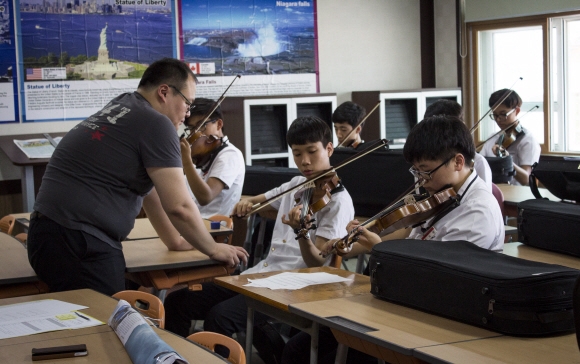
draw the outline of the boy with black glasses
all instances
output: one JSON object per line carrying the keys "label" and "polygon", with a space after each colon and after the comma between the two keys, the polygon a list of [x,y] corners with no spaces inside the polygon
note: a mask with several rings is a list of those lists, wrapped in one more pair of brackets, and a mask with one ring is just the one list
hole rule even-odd
{"label": "boy with black glasses", "polygon": [[522,101],[518,94],[514,91],[506,97],[511,90],[504,89],[494,92],[489,99],[489,106],[492,107],[504,98],[505,99],[493,112],[490,116],[502,130],[514,127],[514,134],[517,139],[504,150],[498,141],[501,137],[501,134],[487,141],[481,149],[480,154],[485,157],[497,157],[501,151],[504,155],[511,155],[513,160],[513,165],[516,172],[512,184],[517,185],[529,185],[529,177],[533,164],[539,161],[541,149],[539,144],[531,133],[525,128],[521,124],[517,117],[519,114]]}

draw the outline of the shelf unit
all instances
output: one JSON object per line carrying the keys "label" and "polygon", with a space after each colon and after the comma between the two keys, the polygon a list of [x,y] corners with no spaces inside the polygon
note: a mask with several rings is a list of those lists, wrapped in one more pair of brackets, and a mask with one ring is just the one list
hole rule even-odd
{"label": "shelf unit", "polygon": [[[286,143],[286,132],[295,118],[311,115],[317,116],[326,122],[332,130],[331,116],[337,105],[336,94],[309,94],[305,95],[235,97],[226,98],[221,105],[224,118],[224,130],[231,142],[241,150],[244,155],[246,165],[259,165],[296,168],[290,149]],[[336,138],[332,131],[333,141],[336,146]]]}
{"label": "shelf unit", "polygon": [[382,101],[378,112],[373,113],[367,120],[361,135],[363,139],[369,141],[384,138],[390,141],[389,146],[393,149],[401,149],[411,128],[423,119],[426,108],[439,99],[449,99],[457,102],[461,104],[461,88],[453,88],[451,89],[429,89],[407,90],[383,91],[360,91],[352,92],[352,101],[363,106],[369,111],[375,106],[378,100]]}

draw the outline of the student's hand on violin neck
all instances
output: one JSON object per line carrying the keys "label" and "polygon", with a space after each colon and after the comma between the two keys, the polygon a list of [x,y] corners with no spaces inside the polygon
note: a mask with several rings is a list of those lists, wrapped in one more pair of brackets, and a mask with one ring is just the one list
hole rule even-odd
{"label": "student's hand on violin neck", "polygon": [[500,146],[497,144],[496,144],[492,147],[492,151],[495,156],[499,155],[501,151],[501,153],[504,157],[505,156],[509,155],[509,153],[506,149],[501,146]]}
{"label": "student's hand on violin neck", "polygon": [[[303,205],[299,204],[294,207],[289,211],[287,215],[283,214],[281,219],[282,223],[288,225],[294,229],[309,228],[312,224],[304,224],[307,226],[302,226],[302,211]],[[309,215],[304,216],[304,221],[311,221],[311,216]]]}

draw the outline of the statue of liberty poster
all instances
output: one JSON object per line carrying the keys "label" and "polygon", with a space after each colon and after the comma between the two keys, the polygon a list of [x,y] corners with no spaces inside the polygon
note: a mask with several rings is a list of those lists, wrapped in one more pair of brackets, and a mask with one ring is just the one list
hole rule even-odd
{"label": "statue of liberty poster", "polygon": [[147,66],[155,60],[165,57],[177,57],[176,31],[173,0],[29,0],[19,2],[21,60],[19,65],[25,95],[23,112],[24,121],[40,121],[82,119],[103,107],[109,100],[123,92],[133,91]]}

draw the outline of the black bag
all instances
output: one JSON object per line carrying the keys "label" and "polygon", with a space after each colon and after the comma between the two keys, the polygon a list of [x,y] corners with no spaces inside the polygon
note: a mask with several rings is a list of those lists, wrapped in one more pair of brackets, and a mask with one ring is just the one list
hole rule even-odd
{"label": "black bag", "polygon": [[299,170],[297,168],[277,167],[255,166],[246,166],[244,185],[242,189],[242,195],[249,195],[253,196],[262,194],[291,180],[293,177],[301,175]]}
{"label": "black bag", "polygon": [[383,242],[373,247],[370,260],[371,292],[376,297],[509,335],[535,336],[574,331],[572,296],[575,280],[580,275],[580,271],[570,268],[525,260],[486,250],[466,241],[428,241],[407,239]]}
{"label": "black bag", "polygon": [[485,157],[490,167],[492,174],[492,181],[494,184],[505,183],[511,183],[512,179],[516,172],[513,166],[513,160],[511,156],[512,155],[508,155],[504,157]]}
{"label": "black bag", "polygon": [[518,240],[524,244],[543,249],[550,250],[580,257],[580,205],[552,201],[544,199],[533,199],[518,203]]}
{"label": "black bag", "polygon": [[567,200],[580,201],[580,160],[543,160],[539,163],[535,163],[532,167],[532,171],[530,175],[530,186],[535,197],[541,198],[536,182],[536,178],[554,195],[559,198]]}

